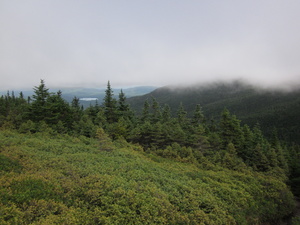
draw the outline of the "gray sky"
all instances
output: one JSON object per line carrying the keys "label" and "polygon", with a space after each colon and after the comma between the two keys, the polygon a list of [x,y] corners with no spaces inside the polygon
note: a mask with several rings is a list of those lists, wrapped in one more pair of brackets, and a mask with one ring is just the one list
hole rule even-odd
{"label": "gray sky", "polygon": [[39,84],[40,79],[44,79],[48,87],[65,86],[105,87],[109,79],[113,87],[120,87],[144,85],[154,85],[161,86],[173,84],[185,84],[212,81],[218,79],[242,78],[254,82],[268,85],[292,83],[300,83],[300,0],[133,0],[0,0],[0,89],[31,88]]}

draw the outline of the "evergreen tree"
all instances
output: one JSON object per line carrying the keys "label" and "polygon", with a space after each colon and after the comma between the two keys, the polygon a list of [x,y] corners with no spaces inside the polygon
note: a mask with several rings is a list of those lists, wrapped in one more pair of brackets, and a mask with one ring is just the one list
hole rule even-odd
{"label": "evergreen tree", "polygon": [[96,99],[94,107],[95,113],[97,114],[101,108],[101,107],[98,102],[98,99]]}
{"label": "evergreen tree", "polygon": [[97,106],[90,104],[90,106],[83,112],[87,115],[88,115],[92,122],[95,123],[95,122],[97,115],[97,114],[99,110]]}
{"label": "evergreen tree", "polygon": [[253,150],[255,146],[253,133],[248,125],[244,125],[242,128],[242,135],[243,135],[241,148],[239,148],[237,152],[238,152],[238,156],[242,158],[246,163],[250,160],[253,154]]}
{"label": "evergreen tree", "polygon": [[53,127],[59,123],[60,123],[59,129],[63,131],[62,127],[69,128],[71,127],[72,118],[71,115],[71,110],[69,105],[62,97],[62,93],[63,92],[59,91],[57,93],[48,97],[46,103],[46,108],[47,112],[46,115],[45,120],[47,124]]}
{"label": "evergreen tree", "polygon": [[96,115],[96,117],[94,121],[94,124],[101,127],[105,127],[106,125],[106,121],[104,109],[101,107]]}
{"label": "evergreen tree", "polygon": [[162,117],[161,116],[160,105],[159,104],[153,96],[152,99],[152,114],[151,118],[152,116],[151,120],[154,124],[155,123],[161,120]]}
{"label": "evergreen tree", "polygon": [[146,121],[141,125],[139,127],[139,133],[137,133],[139,138],[137,141],[140,144],[147,149],[151,147],[152,140],[152,136],[153,132],[152,131],[153,127],[150,121]]}
{"label": "evergreen tree", "polygon": [[75,126],[76,132],[81,135],[88,137],[95,137],[96,133],[96,127],[92,121],[89,117],[88,115],[83,115],[77,126]]}
{"label": "evergreen tree", "polygon": [[266,153],[266,157],[268,158],[271,169],[272,168],[278,167],[278,159],[275,149],[270,146],[268,146],[267,149]]}
{"label": "evergreen tree", "polygon": [[78,122],[83,114],[83,111],[81,107],[80,108],[79,98],[78,98],[75,96],[72,100],[71,105],[72,117],[74,118],[72,118],[74,122]]}
{"label": "evergreen tree", "polygon": [[265,154],[261,145],[259,144],[257,144],[257,145],[254,149],[253,155],[251,160],[251,164],[253,168],[259,171],[264,172],[268,171],[270,168],[270,164]]}
{"label": "evergreen tree", "polygon": [[233,143],[234,144],[236,148],[241,147],[242,137],[242,132],[240,126],[240,121],[233,115],[232,117],[229,112],[226,108],[225,108],[222,113],[221,117],[220,126],[220,131],[221,137],[223,141],[223,146],[224,150],[229,143]]}
{"label": "evergreen tree", "polygon": [[196,109],[195,109],[193,117],[191,122],[192,122],[193,125],[203,124],[205,122],[205,118],[201,108],[200,104],[197,104],[196,107]]}
{"label": "evergreen tree", "polygon": [[108,80],[107,88],[105,92],[104,103],[104,107],[105,115],[107,122],[111,123],[116,122],[118,121],[117,114],[117,102],[115,98],[113,96],[113,91],[111,88],[110,83]]}
{"label": "evergreen tree", "polygon": [[171,113],[170,110],[171,112],[169,105],[165,105],[163,108],[162,117],[162,122],[165,123],[170,121],[171,117]]}
{"label": "evergreen tree", "polygon": [[3,125],[6,119],[6,113],[5,100],[3,94],[0,98],[0,127]]}
{"label": "evergreen tree", "polygon": [[224,155],[222,159],[222,165],[227,168],[229,169],[236,170],[242,170],[246,168],[246,167],[242,160],[237,156],[237,152],[233,143],[229,143],[227,147]]}
{"label": "evergreen tree", "polygon": [[19,94],[19,98],[22,99],[24,99],[24,96],[22,90]]}
{"label": "evergreen tree", "polygon": [[233,169],[236,165],[236,161],[235,163],[237,155],[237,154],[236,150],[234,146],[234,144],[230,143],[229,143],[226,149],[225,154],[222,160],[223,162],[223,166],[225,166],[226,168]]}
{"label": "evergreen tree", "polygon": [[166,139],[165,134],[163,129],[163,125],[159,122],[156,123],[152,125],[151,134],[151,142],[152,146],[154,146],[161,149],[165,147],[166,145]]}
{"label": "evergreen tree", "polygon": [[37,122],[45,119],[47,115],[47,100],[50,95],[49,90],[46,86],[44,80],[41,80],[39,86],[35,86],[34,89],[34,95],[32,96],[33,100],[33,101],[30,108],[30,119],[35,122]]}
{"label": "evergreen tree", "polygon": [[109,137],[102,128],[97,128],[96,132],[95,137],[98,139],[99,143],[100,150],[105,151],[112,151],[113,149],[113,144],[110,138]]}
{"label": "evergreen tree", "polygon": [[258,123],[254,126],[253,131],[253,142],[257,144],[264,145],[265,143],[265,139],[260,128],[260,124]]}
{"label": "evergreen tree", "polygon": [[211,132],[208,134],[209,150],[206,151],[205,154],[211,156],[220,151],[222,147],[222,140],[219,133],[215,132]]}
{"label": "evergreen tree", "polygon": [[118,104],[118,108],[120,112],[125,112],[129,111],[129,106],[126,102],[126,98],[125,94],[121,88],[121,90],[119,94]]}
{"label": "evergreen tree", "polygon": [[286,175],[290,174],[289,173],[289,168],[288,163],[285,152],[288,151],[282,147],[283,146],[277,145],[275,151],[277,155],[278,165],[281,169],[283,169]]}
{"label": "evergreen tree", "polygon": [[109,136],[114,140],[118,139],[122,137],[126,139],[128,135],[128,124],[126,120],[122,117],[118,120],[118,122],[107,124],[106,125],[106,129],[105,129]]}
{"label": "evergreen tree", "polygon": [[125,93],[121,90],[119,94],[118,105],[118,110],[119,118],[123,117],[126,120],[132,120],[134,116],[134,114],[131,109],[129,105],[129,104],[126,103],[126,98]]}
{"label": "evergreen tree", "polygon": [[150,111],[150,105],[147,99],[144,103],[142,114],[141,120],[143,121],[141,122],[145,122],[150,120],[150,114],[149,109]]}
{"label": "evergreen tree", "polygon": [[270,139],[270,143],[272,147],[276,147],[280,145],[280,141],[279,141],[277,129],[274,127],[272,131],[271,137]]}
{"label": "evergreen tree", "polygon": [[188,122],[189,122],[187,117],[187,113],[184,108],[182,102],[181,102],[178,109],[177,113],[177,117],[178,123],[182,126],[180,127],[186,128],[188,126]]}
{"label": "evergreen tree", "polygon": [[180,124],[176,121],[177,122],[174,122],[170,128],[170,137],[172,144],[174,141],[174,143],[176,142],[180,144],[180,145],[184,145],[186,142],[187,136],[186,138],[187,134],[186,133]]}
{"label": "evergreen tree", "polygon": [[28,111],[28,107],[27,103],[21,95],[18,97],[15,96],[13,90],[11,96],[9,90],[6,95],[7,96],[1,96],[0,101],[0,126],[4,124],[5,123],[7,127],[8,125],[12,128],[16,128],[18,129],[22,123],[26,120],[25,116],[27,115]]}
{"label": "evergreen tree", "polygon": [[191,126],[191,128],[188,135],[187,136],[187,144],[192,147],[196,149],[201,150],[202,152],[206,151],[209,147],[209,143],[208,138],[205,134],[205,128],[201,125],[200,124],[196,126]]}
{"label": "evergreen tree", "polygon": [[294,193],[297,197],[300,197],[300,188],[299,190],[300,184],[300,146],[298,145],[292,144],[294,145],[290,147],[290,152],[289,150],[290,156],[290,160],[289,164],[290,168],[290,174],[289,178],[290,178],[291,187]]}

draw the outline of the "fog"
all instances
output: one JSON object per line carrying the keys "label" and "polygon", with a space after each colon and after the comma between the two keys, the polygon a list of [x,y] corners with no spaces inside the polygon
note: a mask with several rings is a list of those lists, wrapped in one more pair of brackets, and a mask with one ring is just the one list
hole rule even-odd
{"label": "fog", "polygon": [[145,85],[158,86],[203,83],[219,80],[241,79],[254,84],[267,87],[286,87],[299,85],[300,77],[300,16],[299,12],[300,0],[257,0],[249,1],[227,0],[196,1],[162,0],[145,1],[131,0],[126,1],[116,0],[109,1],[31,0],[27,1],[3,0],[0,4],[0,90],[31,88],[39,84],[40,79],[44,79],[48,87],[105,87],[109,79],[113,87],[123,87]]}

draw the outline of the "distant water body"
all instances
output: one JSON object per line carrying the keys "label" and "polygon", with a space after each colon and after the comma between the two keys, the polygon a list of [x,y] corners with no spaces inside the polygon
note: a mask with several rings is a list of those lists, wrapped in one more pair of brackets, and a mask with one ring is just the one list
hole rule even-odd
{"label": "distant water body", "polygon": [[97,98],[81,98],[78,100],[87,101],[95,101],[99,99]]}

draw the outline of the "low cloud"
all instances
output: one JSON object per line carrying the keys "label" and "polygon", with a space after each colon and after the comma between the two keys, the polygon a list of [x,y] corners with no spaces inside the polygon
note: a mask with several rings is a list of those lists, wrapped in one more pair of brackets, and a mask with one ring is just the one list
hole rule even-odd
{"label": "low cloud", "polygon": [[291,0],[285,1],[262,1],[255,0],[247,3],[238,1],[212,1],[204,3],[197,1],[184,2],[180,1],[159,1],[143,2],[132,0],[124,2],[120,1],[99,2],[41,1],[33,0],[29,2],[6,1],[0,3],[0,31],[0,70],[1,78],[0,89],[29,88],[39,84],[39,79],[45,79],[47,86],[73,86],[104,87],[109,79],[113,86],[122,87],[140,85],[152,85],[159,86],[208,82],[218,80],[242,79],[264,86],[278,86],[299,84],[300,76],[300,49],[299,12],[300,2]]}

